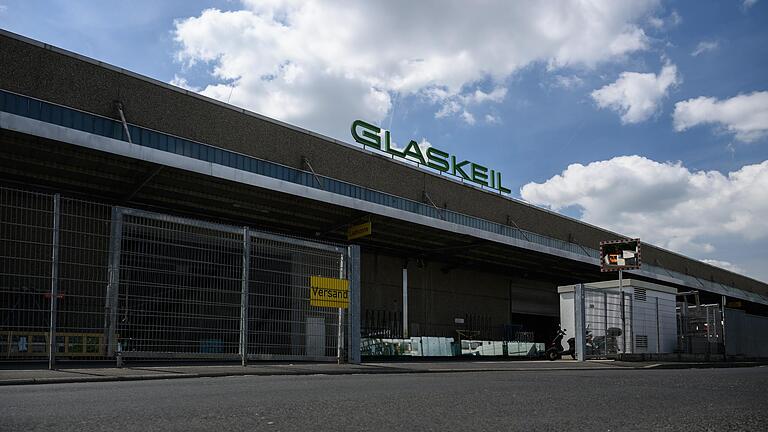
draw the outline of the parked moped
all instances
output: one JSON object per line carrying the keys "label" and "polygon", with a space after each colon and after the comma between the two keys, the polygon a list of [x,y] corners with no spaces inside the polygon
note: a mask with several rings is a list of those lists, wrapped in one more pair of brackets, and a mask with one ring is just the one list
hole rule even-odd
{"label": "parked moped", "polygon": [[587,348],[587,352],[594,355],[599,355],[616,354],[621,352],[617,338],[623,335],[622,329],[615,327],[611,327],[606,330],[606,335],[592,338],[592,346]]}
{"label": "parked moped", "polygon": [[566,330],[559,327],[557,331],[557,334],[550,346],[546,351],[545,354],[548,360],[552,361],[560,359],[564,355],[570,355],[574,359],[576,358],[575,353],[575,338],[569,338],[567,341],[569,348],[565,349],[562,344],[562,339],[566,334]]}

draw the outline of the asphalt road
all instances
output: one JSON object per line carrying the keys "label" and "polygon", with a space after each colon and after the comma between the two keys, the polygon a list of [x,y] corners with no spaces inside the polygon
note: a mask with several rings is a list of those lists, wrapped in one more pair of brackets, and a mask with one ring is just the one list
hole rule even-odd
{"label": "asphalt road", "polygon": [[672,430],[687,431],[768,430],[768,367],[728,369],[559,371],[497,372],[326,376],[252,376],[125,382],[13,386],[0,388],[0,431],[48,430],[65,431],[109,430],[114,431],[194,431],[469,431],[546,430],[645,431]]}

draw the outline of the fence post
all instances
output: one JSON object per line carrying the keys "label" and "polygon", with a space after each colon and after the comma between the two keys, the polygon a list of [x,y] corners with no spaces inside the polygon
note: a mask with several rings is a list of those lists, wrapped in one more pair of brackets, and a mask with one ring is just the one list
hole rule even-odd
{"label": "fence post", "polygon": [[721,314],[722,324],[721,329],[723,358],[725,362],[728,360],[726,346],[726,324],[727,326],[726,319],[726,305],[727,303],[725,295],[721,295]]}
{"label": "fence post", "polygon": [[626,332],[625,309],[625,304],[623,286],[623,270],[620,269],[618,272],[619,292],[620,296],[621,318],[622,328],[622,353],[626,353]]}
{"label": "fence post", "polygon": [[[109,249],[108,278],[109,276],[105,301],[105,322],[106,338],[105,342],[107,357],[111,357],[115,355],[116,342],[115,340],[118,310],[118,300],[119,286],[121,245],[123,226],[123,215],[121,209],[117,207],[112,207],[111,230]],[[122,354],[118,351],[118,356]],[[121,362],[120,358],[117,362]]]}
{"label": "fence post", "polygon": [[402,270],[402,335],[404,339],[409,338],[409,334],[408,299],[408,274],[407,261]]}
{"label": "fence post", "polygon": [[348,254],[347,267],[348,271],[347,275],[350,282],[349,299],[348,330],[348,362],[352,364],[358,364],[361,362],[360,339],[361,334],[360,329],[360,249],[359,245],[352,245],[348,247]]}
{"label": "fence post", "polygon": [[[338,310],[337,343],[337,363],[341,363],[345,360],[343,350],[344,335],[343,328],[343,323],[344,309],[339,306]],[[345,258],[346,253],[343,251],[339,253],[340,257],[339,279],[344,279],[346,269],[346,265]]]}
{"label": "fence post", "polygon": [[56,343],[56,331],[58,306],[57,302],[58,296],[59,274],[59,253],[60,231],[60,195],[56,193],[53,197],[53,217],[51,267],[51,285],[49,335],[49,359],[48,366],[51,370],[55,369],[57,344]]}
{"label": "fence post", "polygon": [[586,358],[585,321],[585,305],[584,284],[576,284],[574,292],[574,311],[575,353],[577,361],[583,362]]}
{"label": "fence post", "polygon": [[250,257],[251,241],[249,227],[243,227],[243,248],[242,265],[241,288],[240,326],[239,343],[239,352],[241,359],[241,366],[247,366],[248,342],[248,325],[249,283]]}
{"label": "fence post", "polygon": [[607,358],[608,352],[608,293],[604,291],[603,295],[604,299],[604,317],[603,315],[604,320],[603,324],[604,324],[605,335],[604,346],[604,354]]}
{"label": "fence post", "polygon": [[655,296],[655,311],[656,323],[656,327],[657,339],[656,337],[657,345],[657,354],[661,354],[661,350],[660,335],[661,335],[660,328],[659,305],[659,298]]}
{"label": "fence post", "polygon": [[627,337],[628,335],[626,323],[626,301],[625,296],[626,294],[622,291],[620,291],[620,300],[622,331],[622,353],[626,354]]}

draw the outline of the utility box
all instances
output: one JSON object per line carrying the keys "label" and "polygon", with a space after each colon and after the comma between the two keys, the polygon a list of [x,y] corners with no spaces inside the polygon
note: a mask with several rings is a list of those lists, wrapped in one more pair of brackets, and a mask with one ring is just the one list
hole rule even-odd
{"label": "utility box", "polygon": [[[585,327],[587,331],[587,357],[605,357],[625,353],[670,353],[675,350],[677,342],[676,289],[671,287],[633,279],[625,279],[620,290],[618,280],[584,284],[584,299]],[[563,342],[575,336],[575,316],[574,299],[575,285],[559,286],[561,326],[566,332]]]}

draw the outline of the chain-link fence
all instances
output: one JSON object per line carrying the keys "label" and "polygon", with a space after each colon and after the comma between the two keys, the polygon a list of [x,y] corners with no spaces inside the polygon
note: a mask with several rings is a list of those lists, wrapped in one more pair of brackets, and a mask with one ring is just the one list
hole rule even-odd
{"label": "chain-link fence", "polygon": [[[279,359],[334,360],[359,355],[357,338],[359,323],[359,249],[269,233],[246,227],[237,227],[157,213],[2,187],[0,196],[0,359],[65,358],[119,358]],[[312,298],[313,279],[345,282],[319,290],[320,294],[332,293],[345,301],[319,302]]]}

